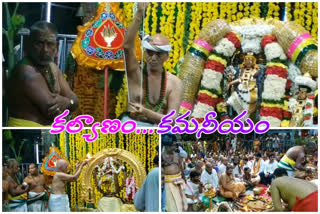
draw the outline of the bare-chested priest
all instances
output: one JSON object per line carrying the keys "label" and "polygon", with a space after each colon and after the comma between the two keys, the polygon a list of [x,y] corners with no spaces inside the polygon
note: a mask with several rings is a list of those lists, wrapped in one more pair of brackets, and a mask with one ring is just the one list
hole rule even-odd
{"label": "bare-chested priest", "polygon": [[317,147],[315,143],[311,142],[310,142],[303,146],[295,146],[289,149],[279,162],[277,167],[287,170],[288,176],[290,177],[294,177],[294,172],[295,170],[306,171],[305,165],[306,161],[305,157],[307,156],[305,155],[313,155],[317,151]]}
{"label": "bare-chested priest", "polygon": [[69,200],[68,196],[65,191],[67,181],[68,182],[74,182],[77,180],[81,173],[83,166],[87,164],[89,160],[85,160],[80,164],[81,165],[76,167],[76,172],[72,175],[67,174],[68,170],[68,162],[60,158],[57,162],[56,168],[57,166],[58,171],[53,177],[51,194],[49,200],[49,211],[52,212],[68,212],[70,211]]}
{"label": "bare-chested priest", "polygon": [[160,34],[156,34],[151,36],[147,35],[143,38],[142,45],[145,51],[144,53],[146,61],[144,68],[141,68],[135,54],[135,40],[140,26],[143,20],[143,16],[148,4],[146,3],[139,3],[138,9],[130,26],[129,27],[125,37],[123,45],[126,59],[126,65],[128,77],[128,90],[130,101],[128,106],[127,113],[123,114],[121,118],[122,121],[131,120],[136,120],[138,126],[153,126],[159,123],[162,117],[174,110],[176,110],[176,114],[172,117],[174,119],[178,112],[182,98],[183,88],[182,82],[179,78],[164,70],[163,65],[168,58],[171,47],[168,38]]}
{"label": "bare-chested priest", "polygon": [[78,101],[77,96],[73,93],[53,59],[57,52],[57,40],[56,42],[57,30],[53,24],[43,21],[38,21],[31,27],[29,36],[26,42],[25,51],[26,55],[15,67],[9,79],[8,90],[8,100],[9,116],[8,127],[33,127],[50,126],[53,122],[54,118],[59,115],[67,109],[74,111],[78,106]]}
{"label": "bare-chested priest", "polygon": [[176,146],[176,139],[175,135],[167,134],[161,136],[161,142],[164,147],[165,145],[165,149],[162,153],[162,175],[164,175],[165,190],[166,194],[166,199],[165,210],[168,212],[182,212],[187,210],[187,200],[184,192],[185,188],[184,171],[182,165],[182,160],[178,153],[175,152],[177,147]]}
{"label": "bare-chested priest", "polygon": [[244,193],[246,189],[245,188],[245,184],[242,182],[235,182],[235,180],[233,176],[233,168],[230,164],[226,167],[226,171],[221,175],[219,179],[219,183],[220,195],[226,198],[232,198],[232,200],[235,200],[239,198],[240,194]]}
{"label": "bare-chested priest", "polygon": [[46,189],[47,188],[45,179],[43,175],[38,173],[38,167],[34,164],[30,164],[29,167],[29,174],[24,180],[29,186],[28,199],[27,204],[28,208],[28,212],[43,212],[48,211],[47,209],[48,195]]}
{"label": "bare-chested priest", "polygon": [[8,167],[8,175],[6,179],[8,183],[8,191],[9,207],[10,211],[15,212],[27,212],[27,192],[29,191],[29,187],[27,183],[21,183],[20,177],[20,166],[19,162],[14,159],[10,159],[7,161]]}
{"label": "bare-chested priest", "polygon": [[[274,209],[274,211],[284,211],[307,212],[318,212],[318,188],[317,184],[301,179],[293,178],[286,176],[288,175],[286,170],[282,168],[277,168],[274,172],[274,180],[271,185],[271,192]],[[284,207],[281,201],[285,202],[288,205]]]}

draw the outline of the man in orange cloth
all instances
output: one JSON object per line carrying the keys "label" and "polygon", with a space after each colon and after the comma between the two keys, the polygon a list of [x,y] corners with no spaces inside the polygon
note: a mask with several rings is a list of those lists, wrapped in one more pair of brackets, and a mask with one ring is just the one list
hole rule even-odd
{"label": "man in orange cloth", "polygon": [[[318,186],[311,182],[301,179],[294,178],[288,177],[287,171],[282,168],[277,168],[274,172],[275,179],[272,183],[271,186],[272,202],[273,200],[274,211],[285,211],[306,212],[318,212]],[[283,207],[281,200],[287,204],[287,207]]]}
{"label": "man in orange cloth", "polygon": [[233,171],[233,167],[229,165],[228,165],[226,169],[226,172],[221,175],[219,181],[219,183],[220,195],[226,198],[231,198],[234,200],[235,200],[240,197],[239,196],[240,194],[245,192],[245,184],[242,182],[235,182],[235,180],[232,173]]}

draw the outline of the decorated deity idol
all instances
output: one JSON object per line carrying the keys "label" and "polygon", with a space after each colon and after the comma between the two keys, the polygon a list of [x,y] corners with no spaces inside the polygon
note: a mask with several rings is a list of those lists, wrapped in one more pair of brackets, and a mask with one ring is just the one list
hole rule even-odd
{"label": "decorated deity idol", "polygon": [[289,103],[289,110],[292,114],[292,117],[289,125],[290,127],[305,126],[312,126],[313,124],[313,120],[315,104],[315,90],[317,85],[315,81],[313,80],[312,79],[309,73],[305,73],[303,76],[299,76],[295,78],[294,82],[298,87],[298,92],[295,97],[290,98]]}
{"label": "decorated deity idol", "polygon": [[234,85],[234,89],[230,96],[227,100],[226,105],[230,105],[239,115],[242,111],[247,110],[247,117],[253,116],[251,115],[256,111],[257,95],[257,86],[256,79],[258,75],[259,71],[259,67],[256,63],[256,58],[252,55],[246,55],[243,62],[240,66],[240,74],[239,78],[228,83],[228,89]]}

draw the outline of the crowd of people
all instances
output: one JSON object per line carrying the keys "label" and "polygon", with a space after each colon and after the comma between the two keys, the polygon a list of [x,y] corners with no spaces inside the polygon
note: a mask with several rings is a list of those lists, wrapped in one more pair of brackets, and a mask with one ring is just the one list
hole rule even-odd
{"label": "crowd of people", "polygon": [[[197,204],[204,204],[208,207],[207,198],[204,193],[207,190],[204,188],[208,183],[214,188],[215,196],[223,197],[229,200],[234,201],[245,195],[247,190],[252,189],[257,186],[262,186],[268,188],[272,197],[273,207],[275,211],[291,210],[300,211],[305,211],[310,209],[314,211],[315,205],[310,199],[308,203],[304,202],[302,206],[295,204],[301,202],[296,198],[299,197],[303,201],[308,196],[317,202],[317,179],[317,162],[316,153],[317,147],[315,143],[311,142],[301,146],[293,146],[284,153],[280,153],[276,149],[272,150],[262,150],[253,143],[253,149],[248,152],[244,149],[235,150],[231,148],[216,152],[212,149],[206,149],[206,153],[201,152],[188,155],[178,143],[174,134],[163,138],[162,144],[165,148],[162,154],[162,166],[164,174],[164,178],[163,193],[166,198],[163,197],[163,211],[199,211],[199,207],[206,207]],[[284,208],[281,199],[288,205]],[[180,185],[175,181],[180,178]],[[180,196],[178,193],[179,187],[181,189]],[[309,186],[304,190],[303,185]],[[176,178],[171,181],[167,178]],[[273,138],[278,138],[275,136],[269,136]],[[173,185],[177,188],[173,190]],[[290,187],[288,184],[290,178]]]}

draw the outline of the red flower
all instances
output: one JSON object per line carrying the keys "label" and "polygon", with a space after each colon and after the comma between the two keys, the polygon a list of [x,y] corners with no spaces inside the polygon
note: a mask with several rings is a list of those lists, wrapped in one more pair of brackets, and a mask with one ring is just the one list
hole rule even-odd
{"label": "red flower", "polygon": [[283,110],[281,108],[275,107],[261,107],[260,114],[262,116],[269,116],[277,118],[280,120],[282,120],[282,114]]}
{"label": "red flower", "polygon": [[225,68],[224,65],[219,62],[218,62],[214,60],[208,60],[205,66],[205,69],[211,69],[217,72],[224,73]]}
{"label": "red flower", "polygon": [[241,47],[241,43],[240,41],[234,32],[229,32],[226,36],[227,39],[234,44],[234,45],[237,49]]}
{"label": "red flower", "polygon": [[217,104],[219,100],[216,98],[210,97],[208,94],[204,93],[199,93],[197,100],[197,102],[200,102],[210,106],[215,107]]}
{"label": "red flower", "polygon": [[277,40],[275,36],[271,35],[266,35],[266,37],[265,35],[261,41],[261,47],[264,49],[266,45],[274,42],[277,42]]}
{"label": "red flower", "polygon": [[281,67],[275,66],[270,66],[272,67],[267,67],[266,71],[266,75],[276,75],[280,77],[280,78],[287,79],[287,69]]}

